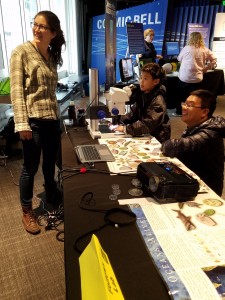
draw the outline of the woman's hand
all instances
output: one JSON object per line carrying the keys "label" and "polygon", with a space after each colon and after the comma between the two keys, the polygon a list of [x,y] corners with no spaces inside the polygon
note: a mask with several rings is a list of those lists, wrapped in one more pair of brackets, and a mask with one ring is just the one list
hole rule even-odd
{"label": "woman's hand", "polygon": [[162,59],[164,57],[161,55],[156,55],[157,60],[158,59]]}
{"label": "woman's hand", "polygon": [[28,140],[32,139],[33,135],[32,137],[32,131],[25,130],[27,131],[20,131],[19,133],[21,141],[22,140]]}

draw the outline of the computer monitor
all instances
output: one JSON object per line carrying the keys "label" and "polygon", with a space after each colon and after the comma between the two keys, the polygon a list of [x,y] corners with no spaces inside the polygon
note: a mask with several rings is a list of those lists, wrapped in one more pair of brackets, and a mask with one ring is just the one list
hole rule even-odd
{"label": "computer monitor", "polygon": [[131,58],[121,58],[119,62],[119,66],[121,81],[123,82],[127,82],[134,78],[134,74],[132,60]]}
{"label": "computer monitor", "polygon": [[179,44],[178,42],[166,42],[166,48],[167,56],[175,56],[179,55],[180,51]]}

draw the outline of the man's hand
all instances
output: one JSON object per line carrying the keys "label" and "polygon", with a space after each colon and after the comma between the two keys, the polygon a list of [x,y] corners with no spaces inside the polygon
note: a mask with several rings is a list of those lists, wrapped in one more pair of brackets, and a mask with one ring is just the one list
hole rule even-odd
{"label": "man's hand", "polygon": [[25,130],[27,131],[20,131],[19,133],[21,141],[22,140],[28,140],[32,139],[33,135],[32,137],[32,131]]}

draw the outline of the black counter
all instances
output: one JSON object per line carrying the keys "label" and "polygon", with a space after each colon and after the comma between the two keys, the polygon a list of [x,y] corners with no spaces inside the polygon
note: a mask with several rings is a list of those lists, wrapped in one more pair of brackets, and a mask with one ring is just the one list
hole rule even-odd
{"label": "black counter", "polygon": [[[85,173],[79,172],[80,165],[78,163],[73,148],[76,144],[95,143],[97,142],[91,139],[88,131],[84,128],[73,128],[68,130],[68,134],[63,136],[62,144],[63,162],[63,169],[74,168],[74,172],[67,171],[63,171],[64,211],[65,237],[65,263],[66,285],[66,293],[67,299],[81,300],[81,289],[79,263],[78,259],[80,255],[74,249],[75,240],[84,233],[99,227],[104,224],[104,213],[100,212],[92,212],[79,208],[79,203],[83,195],[88,192],[92,192],[94,197],[95,202],[94,209],[107,210],[118,206],[118,202],[109,200],[113,183],[119,184],[122,192],[119,199],[131,198],[127,191],[131,186],[131,180],[134,175],[109,175],[106,163],[96,163],[95,167],[98,171],[90,171]],[[102,247],[108,256],[124,296],[126,300],[157,300],[161,299],[165,300],[170,299],[168,292],[148,252],[137,227],[135,223],[128,226],[119,228],[111,226],[107,226],[101,230],[94,232],[99,240]],[[79,248],[84,249],[90,241],[91,235],[79,244]]]}
{"label": "black counter", "polygon": [[[225,92],[224,87],[224,74],[223,70],[213,70],[215,71],[210,71],[205,73],[203,77],[203,79],[201,87],[203,89],[209,90],[210,91],[217,96],[220,95],[224,95]],[[177,75],[173,76],[173,74],[168,74],[166,78],[165,84],[167,92],[166,99],[167,109],[172,109],[176,107],[176,99],[178,95],[177,90],[178,83],[178,79]]]}

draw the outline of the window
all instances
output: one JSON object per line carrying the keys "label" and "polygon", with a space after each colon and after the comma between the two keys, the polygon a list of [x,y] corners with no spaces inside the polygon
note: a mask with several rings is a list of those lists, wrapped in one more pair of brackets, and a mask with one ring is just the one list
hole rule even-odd
{"label": "window", "polygon": [[[63,30],[67,45],[66,49],[62,49],[63,65],[60,70],[68,70],[68,66],[71,64],[68,53],[70,53],[70,57],[76,57],[78,52],[76,47],[71,47],[69,52],[67,49],[70,42],[67,38],[67,23],[70,22],[68,16],[71,15],[71,12],[67,14],[67,20],[65,10],[69,2],[74,3],[75,0],[15,0],[11,1],[7,0],[1,0],[0,3],[0,72],[0,78],[5,77],[9,75],[9,60],[13,49],[18,45],[28,40],[32,40],[32,30],[29,23],[32,22],[35,15],[38,11],[45,10],[51,10],[59,17],[62,29]],[[76,31],[74,30],[72,35],[70,31],[71,38],[69,35],[69,39],[76,39]],[[77,67],[74,68],[70,66],[71,70],[76,74]]]}

